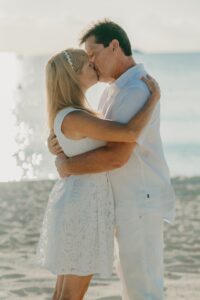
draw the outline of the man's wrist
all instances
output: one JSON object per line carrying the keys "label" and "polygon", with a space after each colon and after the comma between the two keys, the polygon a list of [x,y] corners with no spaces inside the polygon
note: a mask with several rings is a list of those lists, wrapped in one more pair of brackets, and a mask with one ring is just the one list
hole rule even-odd
{"label": "man's wrist", "polygon": [[65,177],[70,175],[68,171],[67,164],[68,166],[68,158],[63,154],[61,154],[57,156],[55,160],[55,164],[58,172],[60,176],[61,177]]}

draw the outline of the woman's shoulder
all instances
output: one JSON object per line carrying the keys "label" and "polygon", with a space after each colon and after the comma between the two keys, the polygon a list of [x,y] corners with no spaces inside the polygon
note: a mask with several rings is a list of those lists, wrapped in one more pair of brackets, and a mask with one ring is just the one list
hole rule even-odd
{"label": "woman's shoulder", "polygon": [[55,122],[62,119],[63,120],[70,112],[75,111],[82,111],[82,109],[70,106],[68,107],[66,107],[58,111],[55,118]]}
{"label": "woman's shoulder", "polygon": [[70,107],[66,107],[59,110],[56,115],[54,121],[54,131],[56,132],[60,131],[61,123],[62,125],[63,120],[68,113],[75,110],[75,108],[71,106]]}
{"label": "woman's shoulder", "polygon": [[73,120],[72,118],[71,120],[71,113],[68,117],[68,114],[74,111],[84,111],[80,108],[78,108],[70,106],[71,107],[67,107],[60,110],[57,114],[54,121],[54,132],[57,133],[57,134],[62,132],[62,129],[61,129],[64,124],[65,126],[67,121],[68,126],[70,125]]}

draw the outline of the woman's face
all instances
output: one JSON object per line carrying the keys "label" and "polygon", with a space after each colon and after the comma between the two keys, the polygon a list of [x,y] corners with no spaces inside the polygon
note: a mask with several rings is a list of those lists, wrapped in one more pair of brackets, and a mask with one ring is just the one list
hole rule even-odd
{"label": "woman's face", "polygon": [[84,64],[84,65],[82,69],[80,74],[78,75],[79,77],[80,82],[83,89],[87,89],[98,82],[98,76],[96,71],[94,67],[94,64],[88,61]]}

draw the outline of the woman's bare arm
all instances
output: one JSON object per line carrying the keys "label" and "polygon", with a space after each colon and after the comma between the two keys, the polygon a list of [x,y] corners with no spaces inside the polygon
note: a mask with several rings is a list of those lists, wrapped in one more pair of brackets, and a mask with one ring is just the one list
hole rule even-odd
{"label": "woman's bare arm", "polygon": [[[144,105],[137,114],[132,117],[128,123],[121,123],[108,120],[101,119],[85,111],[74,111],[68,114],[64,119],[62,125],[62,132],[68,137],[73,139],[79,139],[85,137],[101,140],[113,142],[135,142],[139,136],[141,132],[148,122],[157,103],[160,97],[160,92],[156,83],[153,79],[146,82],[149,88],[152,93]],[[143,79],[144,81],[147,79]]]}

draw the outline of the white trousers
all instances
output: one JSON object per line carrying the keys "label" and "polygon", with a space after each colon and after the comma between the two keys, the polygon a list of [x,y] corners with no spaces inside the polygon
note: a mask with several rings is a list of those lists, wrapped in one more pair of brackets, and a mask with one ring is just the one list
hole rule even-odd
{"label": "white trousers", "polygon": [[146,212],[138,211],[131,201],[122,200],[116,204],[116,222],[115,241],[118,248],[116,253],[117,255],[117,259],[116,270],[122,284],[122,300],[163,300],[164,296],[163,294],[164,290],[163,283],[163,219],[160,213],[154,212]]}

